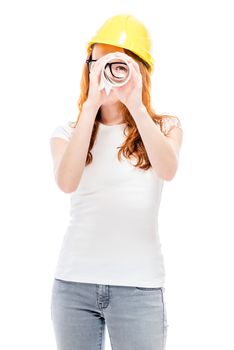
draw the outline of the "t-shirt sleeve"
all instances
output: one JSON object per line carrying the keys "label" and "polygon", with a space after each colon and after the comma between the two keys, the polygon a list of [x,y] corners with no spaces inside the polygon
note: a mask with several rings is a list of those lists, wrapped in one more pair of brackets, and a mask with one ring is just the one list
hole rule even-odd
{"label": "t-shirt sleeve", "polygon": [[50,135],[50,139],[56,137],[64,139],[67,141],[70,141],[71,135],[71,131],[69,126],[67,125],[60,125],[53,129]]}
{"label": "t-shirt sleeve", "polygon": [[178,127],[179,128],[183,131],[182,125],[180,119],[177,117],[173,116],[171,117],[163,117],[162,120],[162,130],[165,135],[167,135],[174,127]]}

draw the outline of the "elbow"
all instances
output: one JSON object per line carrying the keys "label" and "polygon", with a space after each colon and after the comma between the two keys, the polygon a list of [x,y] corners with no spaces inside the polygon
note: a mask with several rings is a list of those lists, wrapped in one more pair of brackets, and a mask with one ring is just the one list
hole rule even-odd
{"label": "elbow", "polygon": [[173,172],[165,174],[163,176],[163,180],[167,181],[171,181],[175,176],[176,172],[171,173]]}
{"label": "elbow", "polygon": [[164,174],[164,179],[165,181],[169,181],[173,180],[177,172],[178,167],[178,163],[176,163],[173,167],[169,167],[171,168],[167,170]]}
{"label": "elbow", "polygon": [[73,187],[69,186],[63,184],[63,185],[57,182],[57,184],[60,190],[65,193],[70,193],[75,192],[76,188],[77,187]]}
{"label": "elbow", "polygon": [[67,193],[71,193],[75,191],[76,190],[68,187],[67,187],[59,185],[58,186],[59,188],[62,192]]}
{"label": "elbow", "polygon": [[78,185],[71,182],[72,181],[67,181],[69,180],[56,176],[58,177],[55,177],[56,183],[58,187],[62,192],[67,193],[71,193],[75,191],[77,189]]}
{"label": "elbow", "polygon": [[170,164],[170,166],[168,166],[163,169],[162,168],[160,172],[158,169],[157,173],[158,175],[162,180],[169,181],[173,180],[177,172],[178,166],[178,162],[173,163],[175,164]]}

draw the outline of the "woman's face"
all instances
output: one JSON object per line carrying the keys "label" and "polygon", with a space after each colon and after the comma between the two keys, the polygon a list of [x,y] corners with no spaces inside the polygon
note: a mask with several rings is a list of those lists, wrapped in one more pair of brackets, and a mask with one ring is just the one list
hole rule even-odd
{"label": "woman's face", "polygon": [[[119,47],[107,44],[96,43],[93,48],[92,51],[92,58],[93,60],[97,60],[107,54],[113,52],[123,52],[124,54],[124,49]],[[113,94],[113,90],[112,89],[109,95],[106,95],[106,99],[104,104],[103,102],[103,105],[109,105],[115,103],[119,101],[117,97]],[[93,64],[95,65],[95,61]]]}

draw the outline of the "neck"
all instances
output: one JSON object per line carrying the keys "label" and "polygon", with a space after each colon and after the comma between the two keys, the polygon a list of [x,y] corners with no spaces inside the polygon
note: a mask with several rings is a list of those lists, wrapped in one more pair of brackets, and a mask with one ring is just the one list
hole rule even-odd
{"label": "neck", "polygon": [[109,105],[102,105],[100,108],[101,119],[100,121],[105,124],[119,124],[124,122],[124,119],[121,113],[120,106],[119,102],[114,103]]}

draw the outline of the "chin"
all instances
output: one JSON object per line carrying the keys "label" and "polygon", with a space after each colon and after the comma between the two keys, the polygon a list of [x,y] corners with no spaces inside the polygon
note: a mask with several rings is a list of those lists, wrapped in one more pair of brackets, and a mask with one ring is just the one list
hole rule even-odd
{"label": "chin", "polygon": [[119,101],[117,100],[109,100],[105,102],[101,105],[106,106],[110,106],[117,103]]}
{"label": "chin", "polygon": [[103,105],[111,105],[120,101],[117,97],[112,94],[113,92],[112,90],[108,96],[106,96],[105,103],[104,101]]}

